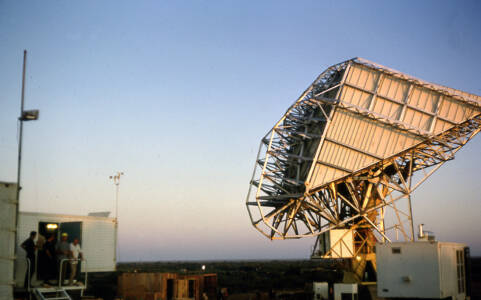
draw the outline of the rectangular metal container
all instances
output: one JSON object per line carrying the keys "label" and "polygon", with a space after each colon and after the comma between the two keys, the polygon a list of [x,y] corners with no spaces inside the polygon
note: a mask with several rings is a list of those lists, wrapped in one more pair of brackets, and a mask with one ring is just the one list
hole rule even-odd
{"label": "rectangular metal container", "polygon": [[56,214],[27,212],[20,212],[19,217],[17,244],[17,254],[18,258],[15,263],[17,270],[15,278],[17,286],[22,286],[25,276],[25,272],[27,268],[26,255],[25,251],[20,247],[21,243],[28,237],[31,231],[39,231],[39,224],[42,222],[55,223],[61,225],[70,223],[80,223],[80,231],[81,239],[80,243],[86,263],[81,263],[81,268],[82,272],[110,272],[116,270],[116,246],[117,230],[115,218]]}
{"label": "rectangular metal container", "polygon": [[329,286],[328,282],[313,282],[313,293],[314,295],[313,300],[325,300],[329,299]]}
{"label": "rectangular metal container", "polygon": [[358,285],[354,283],[335,283],[334,286],[334,300],[357,300],[358,298]]}
{"label": "rectangular metal container", "polygon": [[377,268],[377,291],[378,297],[389,298],[419,298],[444,299],[450,297],[454,299],[466,299],[466,281],[465,260],[464,256],[466,245],[462,244],[431,241],[420,241],[418,242],[399,242],[388,244],[376,244]]}

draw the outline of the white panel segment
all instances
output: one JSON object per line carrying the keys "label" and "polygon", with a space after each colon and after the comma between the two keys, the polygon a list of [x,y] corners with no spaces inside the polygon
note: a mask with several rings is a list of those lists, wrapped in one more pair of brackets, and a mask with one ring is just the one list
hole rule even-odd
{"label": "white panel segment", "polygon": [[342,100],[360,107],[366,109],[368,108],[371,102],[373,95],[369,93],[365,92],[362,91],[353,87],[348,86],[344,86],[343,91],[341,97]]}
{"label": "white panel segment", "polygon": [[360,88],[364,90],[373,92],[375,89],[381,72],[366,67],[358,64],[352,65],[348,74],[346,78],[346,83],[353,85]]}
{"label": "white panel segment", "polygon": [[402,106],[401,104],[387,99],[379,96],[376,99],[372,108],[373,111],[379,114],[387,117],[394,120],[398,120],[402,110]]}
{"label": "white panel segment", "polygon": [[380,86],[378,90],[378,95],[381,96],[398,101],[399,102],[403,102],[404,99],[409,88],[409,82],[399,79],[395,78],[391,76],[384,75],[382,82],[380,82]]}
{"label": "white panel segment", "polygon": [[408,99],[408,104],[415,107],[425,111],[429,113],[435,113],[440,96],[438,92],[424,88],[416,86],[414,87],[412,92]]}
{"label": "white panel segment", "polygon": [[337,108],[326,134],[325,139],[315,164],[309,184],[310,188],[316,188],[327,183],[343,177],[352,172],[356,172],[377,162],[384,158],[388,158],[409,148],[423,141],[419,136],[397,129],[392,126],[365,117],[348,110]]}
{"label": "white panel segment", "polygon": [[454,125],[448,122],[438,119],[437,119],[435,123],[435,124],[434,128],[433,133],[437,135],[438,134],[450,129],[454,126]]}
{"label": "white panel segment", "polygon": [[[451,128],[456,124],[464,122],[480,113],[480,111],[460,100],[442,93],[438,90],[428,87],[439,87],[435,85],[423,85],[415,82],[410,77],[399,78],[399,74],[386,73],[376,69],[371,69],[363,65],[355,63],[350,68],[340,96],[340,100],[364,109],[367,109],[392,121],[399,121],[424,133],[438,134]],[[440,89],[477,101],[481,100],[479,96],[439,86]]]}
{"label": "white panel segment", "polygon": [[411,108],[407,108],[402,121],[408,124],[425,132],[428,132],[432,121],[433,120],[433,116],[423,113],[417,110]]}
{"label": "white panel segment", "polygon": [[336,179],[341,178],[349,174],[349,172],[343,171],[336,168],[327,166],[325,165],[317,164],[312,175],[311,184],[313,188],[318,187],[324,184],[332,181]]}
{"label": "white panel segment", "polygon": [[[116,267],[115,254],[115,222],[92,220],[94,221],[88,221],[83,223],[83,232],[89,233],[83,235],[83,246],[85,253],[85,258],[88,263],[88,272],[114,271]],[[82,265],[82,270],[85,271],[85,265]]]}
{"label": "white panel segment", "polygon": [[444,97],[441,103],[439,110],[439,116],[450,121],[454,123],[459,123],[464,121],[473,116],[474,109],[466,104],[456,100],[450,97]]}

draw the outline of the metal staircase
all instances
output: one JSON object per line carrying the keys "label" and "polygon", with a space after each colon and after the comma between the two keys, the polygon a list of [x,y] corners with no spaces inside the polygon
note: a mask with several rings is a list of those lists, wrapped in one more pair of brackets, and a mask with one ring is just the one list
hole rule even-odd
{"label": "metal staircase", "polygon": [[35,296],[37,300],[72,300],[72,299],[69,295],[64,288],[54,287],[50,287],[48,288],[35,288],[33,289],[33,293]]}
{"label": "metal staircase", "polygon": [[[31,296],[33,294],[37,300],[72,300],[72,298],[67,291],[76,292],[80,293],[80,296],[82,296],[87,287],[87,282],[88,274],[89,273],[85,272],[84,282],[78,282],[74,285],[62,285],[67,282],[59,280],[57,286],[32,287],[27,289]],[[62,274],[62,266],[67,265],[64,263],[68,261],[72,261],[75,259],[63,259],[60,263],[59,274]],[[30,275],[28,272],[28,285],[31,286],[30,279]],[[86,260],[77,259],[75,260],[81,261],[86,264]],[[27,261],[29,263],[28,258]]]}

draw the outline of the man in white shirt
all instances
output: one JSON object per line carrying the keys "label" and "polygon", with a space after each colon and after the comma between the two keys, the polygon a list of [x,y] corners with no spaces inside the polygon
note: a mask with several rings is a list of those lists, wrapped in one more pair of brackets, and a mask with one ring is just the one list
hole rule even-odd
{"label": "man in white shirt", "polygon": [[75,238],[73,242],[70,245],[71,258],[73,259],[70,263],[71,271],[69,281],[69,285],[73,285],[73,280],[76,276],[77,271],[78,263],[77,259],[83,259],[83,257],[78,238]]}

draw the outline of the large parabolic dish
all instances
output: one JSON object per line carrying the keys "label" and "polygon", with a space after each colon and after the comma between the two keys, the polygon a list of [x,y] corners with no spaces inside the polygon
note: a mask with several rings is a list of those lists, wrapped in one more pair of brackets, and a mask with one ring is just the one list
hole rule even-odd
{"label": "large parabolic dish", "polygon": [[411,202],[410,194],[445,162],[453,159],[456,152],[481,130],[481,97],[476,95],[421,80],[361,58],[355,58],[330,67],[319,76],[286,112],[262,140],[246,202],[252,224],[262,233],[271,239],[281,239],[314,236],[336,229],[347,229],[354,232],[353,238],[359,249],[376,241],[414,240]]}

